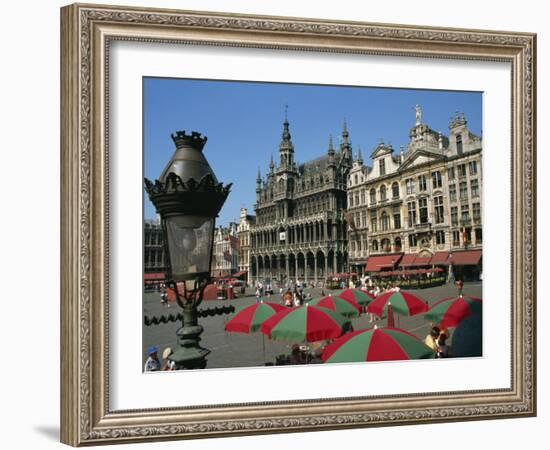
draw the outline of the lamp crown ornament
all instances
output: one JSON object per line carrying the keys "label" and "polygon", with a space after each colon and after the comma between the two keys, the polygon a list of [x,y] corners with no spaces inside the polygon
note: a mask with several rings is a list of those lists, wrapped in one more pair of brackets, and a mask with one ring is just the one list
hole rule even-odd
{"label": "lamp crown ornament", "polygon": [[175,214],[185,214],[202,215],[216,217],[228,196],[232,184],[223,185],[217,179],[202,151],[208,138],[195,130],[188,134],[184,131],[177,131],[171,135],[177,149],[159,178],[153,182],[145,177],[145,188],[151,201],[162,217]]}
{"label": "lamp crown ornament", "polygon": [[203,148],[207,141],[207,137],[201,135],[201,133],[194,131],[191,132],[191,134],[186,134],[185,130],[181,130],[171,134],[171,137],[175,144],[176,148],[187,147],[185,146],[195,148],[202,151]]}

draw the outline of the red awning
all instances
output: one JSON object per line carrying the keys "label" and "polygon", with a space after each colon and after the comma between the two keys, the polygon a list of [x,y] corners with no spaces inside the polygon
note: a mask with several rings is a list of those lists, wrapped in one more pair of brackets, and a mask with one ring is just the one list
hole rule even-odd
{"label": "red awning", "polygon": [[247,271],[240,271],[232,275],[232,277],[237,278],[238,278],[247,274]]}
{"label": "red awning", "polygon": [[454,252],[452,254],[451,260],[453,265],[477,265],[482,257],[482,250],[472,250],[468,251]]}
{"label": "red awning", "polygon": [[430,265],[430,262],[432,258],[432,256],[422,257],[418,256],[414,261],[413,265],[416,266],[423,266]]}
{"label": "red awning", "polygon": [[165,274],[163,273],[145,273],[144,276],[144,280],[164,280],[165,278]]}
{"label": "red awning", "polygon": [[433,256],[430,263],[432,265],[448,265],[448,261],[447,260],[449,256],[449,252],[436,252]]}
{"label": "red awning", "polygon": [[401,258],[402,254],[394,254],[390,255],[378,256],[373,256],[368,259],[366,269],[365,267],[365,272],[375,272],[380,271],[388,268],[393,269],[397,263]]}
{"label": "red awning", "polygon": [[399,265],[402,267],[411,266],[412,266],[417,255],[415,254],[405,254],[402,259]]}

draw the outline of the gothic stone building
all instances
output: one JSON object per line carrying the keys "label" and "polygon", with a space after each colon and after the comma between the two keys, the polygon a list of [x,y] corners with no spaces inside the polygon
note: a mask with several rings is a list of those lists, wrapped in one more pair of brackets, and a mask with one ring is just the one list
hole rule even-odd
{"label": "gothic stone building", "polygon": [[360,159],[354,162],[349,175],[348,188],[348,217],[350,224],[350,264],[359,271],[375,272],[387,268],[398,269],[420,267],[426,263],[432,265],[463,265],[468,270],[480,270],[482,236],[482,140],[468,129],[464,114],[454,116],[450,121],[448,137],[438,133],[422,122],[421,111],[417,105],[415,125],[410,129],[408,147],[396,156],[392,147],[381,142],[372,153],[372,167],[366,167]]}
{"label": "gothic stone building", "polygon": [[346,186],[348,173],[352,165],[352,150],[345,122],[340,146],[335,150],[331,138],[324,156],[302,164],[296,164],[288,119],[285,118],[279,152],[279,165],[275,165],[272,158],[267,176],[263,180],[259,171],[256,186],[256,224],[250,227],[251,241],[250,264],[252,280],[278,280],[283,283],[290,280],[311,281],[321,280],[331,273],[347,271],[347,228],[343,215],[346,205]]}

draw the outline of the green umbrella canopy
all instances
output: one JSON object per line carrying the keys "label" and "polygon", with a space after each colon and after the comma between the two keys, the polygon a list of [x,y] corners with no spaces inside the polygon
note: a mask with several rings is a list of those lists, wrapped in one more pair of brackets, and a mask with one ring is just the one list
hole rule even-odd
{"label": "green umbrella canopy", "polygon": [[436,324],[441,328],[446,328],[457,327],[463,319],[475,314],[481,314],[482,308],[482,301],[480,298],[465,296],[461,296],[453,298],[448,298],[441,300],[433,305],[431,309],[425,314],[425,319]]}
{"label": "green umbrella canopy", "polygon": [[309,306],[316,306],[326,308],[330,310],[338,313],[346,317],[358,317],[361,312],[361,307],[353,300],[345,300],[341,298],[331,296],[327,296],[322,298],[313,300],[309,302]]}
{"label": "green umbrella canopy", "polygon": [[281,305],[267,302],[259,302],[243,308],[234,315],[225,325],[225,330],[229,332],[245,333],[247,334],[253,332],[258,331],[262,323],[277,312],[286,308]]}
{"label": "green umbrella canopy", "polygon": [[340,336],[349,329],[350,325],[349,320],[339,314],[322,307],[310,306],[306,305],[295,308],[289,308],[280,311],[268,319],[261,325],[260,330],[262,333],[275,340],[284,340],[298,342],[313,342],[328,339],[332,339]]}
{"label": "green umbrella canopy", "polygon": [[387,314],[387,310],[388,304],[391,304],[394,313],[406,316],[410,316],[422,313],[427,311],[428,307],[424,301],[418,297],[406,291],[391,291],[378,296],[367,308],[367,312],[376,314],[381,317]]}
{"label": "green umbrella canopy", "polygon": [[365,306],[371,303],[375,298],[375,296],[364,291],[360,289],[350,288],[351,289],[346,289],[339,294],[338,297],[347,300],[352,300],[356,302],[361,306]]}
{"label": "green umbrella canopy", "polygon": [[435,353],[414,335],[398,328],[374,328],[348,333],[335,341],[324,349],[322,356],[324,362],[333,363],[400,360],[422,359],[435,358]]}

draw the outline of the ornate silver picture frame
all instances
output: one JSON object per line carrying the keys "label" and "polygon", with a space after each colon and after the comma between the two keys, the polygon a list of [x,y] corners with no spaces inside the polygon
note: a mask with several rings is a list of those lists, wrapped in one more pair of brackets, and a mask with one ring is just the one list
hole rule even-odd
{"label": "ornate silver picture frame", "polygon": [[[309,431],[361,427],[534,416],[536,412],[536,156],[536,36],[530,33],[440,28],[231,14],[75,4],[61,9],[61,380],[61,441],[73,446],[285,432]],[[111,46],[118,41],[126,41],[187,46],[204,45],[222,48],[249,48],[270,51],[293,51],[298,55],[313,52],[459,61],[508,63],[511,68],[511,84],[508,92],[502,94],[511,98],[511,173],[510,296],[503,305],[510,308],[510,385],[506,387],[438,392],[417,392],[337,398],[288,399],[276,401],[259,398],[257,402],[129,409],[113,409],[111,402],[110,372],[112,363],[110,352],[109,289],[112,280],[109,266],[110,186],[115,175],[111,171],[109,98],[112,94],[109,76]]]}

